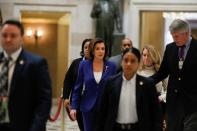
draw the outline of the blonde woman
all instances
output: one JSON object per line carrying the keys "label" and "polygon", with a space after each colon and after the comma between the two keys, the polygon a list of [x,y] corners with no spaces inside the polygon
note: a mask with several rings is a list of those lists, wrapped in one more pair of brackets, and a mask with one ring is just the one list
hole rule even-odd
{"label": "blonde woman", "polygon": [[[138,74],[139,74],[146,77],[152,76],[154,74],[159,70],[161,62],[161,58],[159,52],[151,45],[145,45],[143,49],[142,50],[142,54],[141,52],[142,57],[140,65],[138,72]],[[163,81],[158,83],[157,85],[156,83],[156,88],[159,95],[159,100],[165,102],[166,102],[166,94],[167,80],[163,80]]]}
{"label": "blonde woman", "polygon": [[[158,51],[151,45],[145,45],[143,49],[142,50],[141,57],[142,57],[139,68],[138,73],[140,75],[147,77],[151,76],[156,73],[159,69],[161,64],[161,57]],[[166,105],[166,99],[167,83],[167,78],[162,81],[156,84],[157,94],[158,92],[158,98],[160,102],[162,107],[163,117],[164,118]],[[163,130],[165,130],[166,126],[166,124],[165,119],[163,122]]]}

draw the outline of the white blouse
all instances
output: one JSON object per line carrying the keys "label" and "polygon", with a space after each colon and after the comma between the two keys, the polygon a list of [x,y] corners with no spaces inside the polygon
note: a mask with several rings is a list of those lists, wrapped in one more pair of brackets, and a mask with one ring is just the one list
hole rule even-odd
{"label": "white blouse", "polygon": [[126,79],[123,74],[123,80],[121,88],[120,97],[119,101],[118,112],[116,120],[117,123],[124,124],[134,123],[138,122],[137,110],[136,101],[136,75],[132,78],[130,80],[126,80]]}
{"label": "white blouse", "polygon": [[102,72],[94,72],[94,77],[96,82],[99,83],[101,79],[102,75]]}

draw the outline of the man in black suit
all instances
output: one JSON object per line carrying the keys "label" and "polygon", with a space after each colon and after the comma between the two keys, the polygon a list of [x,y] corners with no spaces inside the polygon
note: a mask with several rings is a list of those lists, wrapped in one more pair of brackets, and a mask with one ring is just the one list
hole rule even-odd
{"label": "man in black suit", "polygon": [[99,114],[96,131],[162,131],[162,117],[161,108],[157,96],[156,90],[153,79],[143,77],[136,74],[139,64],[141,55],[139,51],[133,47],[134,48],[124,50],[122,64],[123,72],[121,72],[116,75],[109,78],[104,89],[101,100]]}
{"label": "man in black suit", "polygon": [[117,73],[120,73],[118,72],[122,71],[121,62],[122,58],[122,54],[124,50],[128,48],[132,48],[133,46],[132,41],[128,38],[124,38],[121,42],[121,53],[117,55],[110,57],[109,60],[110,61],[116,64]]}
{"label": "man in black suit", "polygon": [[[0,89],[1,87],[0,94],[1,98],[6,98],[7,104],[7,110],[6,115],[1,115],[4,116],[0,118],[0,131],[46,131],[46,122],[49,116],[51,105],[51,99],[52,95],[51,88],[51,81],[49,75],[47,63],[45,59],[39,56],[30,53],[26,51],[22,48],[24,30],[22,25],[19,21],[15,20],[8,20],[3,23],[0,36],[1,38],[1,44],[4,52],[0,54],[0,61],[1,59],[0,68],[1,73],[3,66],[3,60],[9,58],[8,75],[8,83],[6,88],[2,87],[3,84],[1,82]],[[2,96],[2,90],[8,92]]]}
{"label": "man in black suit", "polygon": [[195,77],[197,73],[197,41],[190,36],[190,28],[188,22],[180,19],[175,19],[172,23],[169,28],[174,41],[166,46],[166,48],[161,66],[159,70],[156,74],[152,76],[156,83],[164,79],[169,75],[169,78],[167,92],[167,120],[167,125],[168,131],[197,131],[197,77]]}

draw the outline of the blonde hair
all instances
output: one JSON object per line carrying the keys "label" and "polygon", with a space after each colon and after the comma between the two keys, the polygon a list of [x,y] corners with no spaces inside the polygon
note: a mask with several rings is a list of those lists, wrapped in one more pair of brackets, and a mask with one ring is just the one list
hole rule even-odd
{"label": "blonde hair", "polygon": [[[142,50],[141,55],[142,55],[144,50],[147,49],[150,57],[152,59],[154,68],[157,72],[158,71],[160,67],[161,63],[161,57],[159,53],[154,47],[155,46],[149,45],[145,45],[143,49]],[[139,70],[141,71],[141,70],[145,69],[145,65],[144,64],[143,59],[141,59]]]}

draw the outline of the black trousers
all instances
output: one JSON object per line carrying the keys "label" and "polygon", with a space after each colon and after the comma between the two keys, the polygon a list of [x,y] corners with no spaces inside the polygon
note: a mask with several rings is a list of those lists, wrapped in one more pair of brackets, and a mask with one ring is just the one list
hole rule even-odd
{"label": "black trousers", "polygon": [[11,128],[9,123],[5,123],[1,124],[0,122],[0,131],[11,131]]}
{"label": "black trousers", "polygon": [[166,112],[166,103],[164,102],[160,102],[162,110],[162,114],[163,118],[163,120]]}
{"label": "black trousers", "polygon": [[84,131],[83,119],[82,114],[80,110],[77,110],[77,116],[76,114],[77,121],[80,131]]}
{"label": "black trousers", "polygon": [[197,112],[194,112],[194,113],[187,115],[184,120],[183,125],[183,131],[197,131]]}
{"label": "black trousers", "polygon": [[[173,120],[171,119],[167,118],[168,122],[167,123],[167,131],[197,131],[197,112],[195,112],[190,114],[189,114],[185,116],[179,116],[182,114],[177,115],[176,113],[176,117],[174,116],[172,117],[176,119],[172,119],[175,120],[177,121],[172,121]],[[168,113],[168,116],[166,117],[170,117]],[[168,120],[172,120],[170,121]]]}
{"label": "black trousers", "polygon": [[115,125],[113,131],[139,131],[139,127],[137,126],[135,126],[130,129],[121,129],[119,126]]}
{"label": "black trousers", "polygon": [[129,130],[117,128],[113,131],[140,131],[138,130],[131,129]]}

